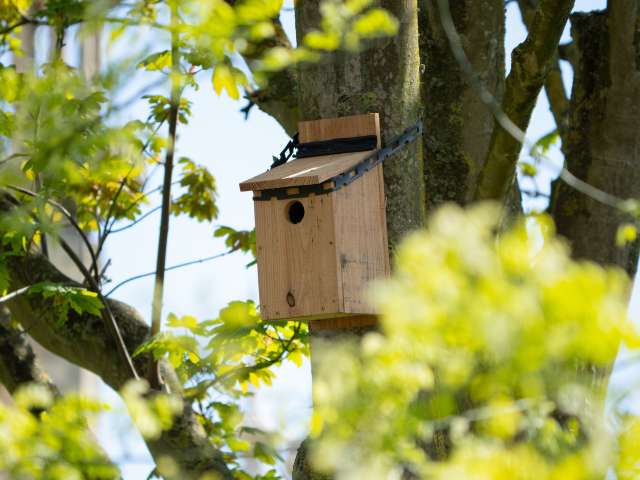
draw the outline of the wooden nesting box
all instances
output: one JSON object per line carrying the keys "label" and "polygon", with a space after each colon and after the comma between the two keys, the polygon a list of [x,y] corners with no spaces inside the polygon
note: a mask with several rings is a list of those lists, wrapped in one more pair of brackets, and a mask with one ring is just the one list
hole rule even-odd
{"label": "wooden nesting box", "polygon": [[[254,192],[257,258],[261,315],[266,320],[298,319],[312,321],[312,328],[335,328],[375,323],[375,311],[365,298],[368,282],[389,275],[389,262],[382,163],[355,173],[352,169],[377,149],[372,150],[298,158],[241,183],[240,190]],[[299,123],[299,144],[367,136],[380,148],[380,131],[378,113]],[[344,178],[358,177],[345,185]]]}

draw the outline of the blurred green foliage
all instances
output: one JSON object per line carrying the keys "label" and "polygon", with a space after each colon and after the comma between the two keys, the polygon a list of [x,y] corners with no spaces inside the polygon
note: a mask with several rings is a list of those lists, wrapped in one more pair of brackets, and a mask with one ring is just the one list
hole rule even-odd
{"label": "blurred green foliage", "polygon": [[313,352],[322,356],[314,385],[312,436],[316,438],[313,457],[318,467],[336,473],[339,479],[365,478],[374,479],[400,478],[403,471],[420,478],[511,479],[602,479],[611,464],[637,468],[638,452],[630,448],[631,437],[637,442],[637,427],[633,422],[623,434],[619,458],[614,437],[603,425],[603,398],[606,376],[621,342],[636,349],[639,339],[626,314],[630,283],[623,272],[569,259],[567,246],[553,236],[553,225],[546,216],[533,217],[502,233],[497,206],[481,205],[465,211],[450,205],[436,212],[427,230],[407,237],[396,255],[396,271],[391,279],[377,286],[372,296],[382,314],[382,331],[367,334],[359,344],[327,345]]}

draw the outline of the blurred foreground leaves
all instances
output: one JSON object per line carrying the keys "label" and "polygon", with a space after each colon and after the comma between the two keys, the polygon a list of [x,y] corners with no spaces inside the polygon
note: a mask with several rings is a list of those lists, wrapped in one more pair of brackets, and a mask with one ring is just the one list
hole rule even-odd
{"label": "blurred foreground leaves", "polygon": [[603,399],[606,377],[621,342],[634,349],[639,340],[626,315],[630,284],[623,272],[571,260],[566,246],[554,236],[548,217],[534,217],[506,232],[500,232],[498,207],[483,204],[465,211],[451,205],[443,208],[432,218],[428,230],[410,235],[397,253],[394,277],[376,287],[373,296],[382,315],[381,331],[367,334],[359,344],[325,345],[313,353],[321,356],[318,373],[314,378],[313,457],[319,468],[337,473],[337,479],[399,479],[404,471],[418,478],[475,479],[572,479],[603,478],[609,466],[617,463],[627,469],[638,462],[638,451],[628,446],[639,439],[635,422],[625,431],[617,461],[616,441],[603,425]]}

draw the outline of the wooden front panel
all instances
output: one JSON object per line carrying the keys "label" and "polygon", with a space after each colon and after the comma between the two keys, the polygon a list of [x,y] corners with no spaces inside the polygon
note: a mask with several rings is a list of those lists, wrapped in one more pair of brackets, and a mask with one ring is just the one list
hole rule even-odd
{"label": "wooden front panel", "polygon": [[378,113],[370,113],[366,114],[327,119],[299,122],[298,126],[299,136],[299,141],[302,143],[352,137],[374,135],[378,136],[378,148],[380,148],[380,126]]}
{"label": "wooden front panel", "polygon": [[349,313],[364,314],[374,314],[375,310],[366,297],[367,289],[371,281],[389,276],[390,272],[382,165],[378,165],[375,169],[365,174],[357,180],[336,192],[336,237],[338,261],[343,293],[344,311]]}
{"label": "wooden front panel", "polygon": [[[257,255],[261,312],[263,319],[268,320],[307,317],[321,317],[340,312],[342,303],[341,290],[338,280],[338,267],[336,261],[336,249],[334,239],[334,193],[320,196],[312,196],[297,200],[276,200],[254,202],[255,208]],[[304,216],[299,223],[293,224],[288,217],[288,207],[298,200],[304,207]]]}

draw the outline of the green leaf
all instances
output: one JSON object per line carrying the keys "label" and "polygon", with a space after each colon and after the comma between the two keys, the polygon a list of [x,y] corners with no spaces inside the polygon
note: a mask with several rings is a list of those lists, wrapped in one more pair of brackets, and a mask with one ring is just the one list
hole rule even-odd
{"label": "green leaf", "polygon": [[635,224],[626,223],[619,226],[617,230],[616,237],[616,244],[620,247],[622,247],[629,243],[635,242],[637,238],[637,228]]}
{"label": "green leaf", "polygon": [[560,139],[558,130],[556,129],[540,137],[533,146],[530,151],[530,155],[534,157],[547,154],[551,147],[557,143]]}
{"label": "green leaf", "polygon": [[162,70],[171,66],[171,53],[169,50],[165,50],[150,55],[143,60],[138,64],[138,68],[143,68],[149,71],[157,71]]}
{"label": "green leaf", "polygon": [[240,92],[237,85],[247,85],[247,79],[243,72],[235,68],[224,63],[220,63],[215,67],[212,79],[214,90],[216,94],[221,95],[222,91],[226,91],[230,98],[236,100],[240,98]]}
{"label": "green leaf", "polygon": [[303,363],[303,356],[301,351],[296,349],[297,350],[290,351],[288,354],[287,358],[295,364],[296,366],[301,367]]}
{"label": "green leaf", "polygon": [[362,38],[373,38],[383,36],[391,36],[396,34],[398,30],[398,21],[386,10],[379,8],[375,8],[368,11],[356,19],[353,24],[352,30]]}
{"label": "green leaf", "polygon": [[51,299],[53,307],[56,311],[58,318],[57,326],[61,326],[67,321],[69,308],[73,309],[77,314],[88,313],[100,317],[103,305],[96,293],[80,287],[72,287],[51,282],[40,282],[29,287],[28,294],[37,294],[41,295],[46,299]]}
{"label": "green leaf", "polygon": [[214,232],[214,237],[225,238],[225,245],[232,251],[239,251],[245,253],[251,253],[255,260],[256,252],[256,244],[255,229],[249,231],[247,230],[236,230],[228,226],[219,226]]}
{"label": "green leaf", "polygon": [[521,174],[524,176],[529,177],[535,177],[537,174],[537,167],[533,164],[529,162],[519,162],[518,166],[519,166]]}
{"label": "green leaf", "polygon": [[206,167],[198,165],[189,159],[184,157],[179,160],[179,164],[183,164],[183,173],[180,182],[180,186],[187,188],[185,192],[172,202],[171,210],[174,215],[185,214],[199,221],[210,221],[218,217],[218,208],[216,203],[217,191],[216,180]]}

